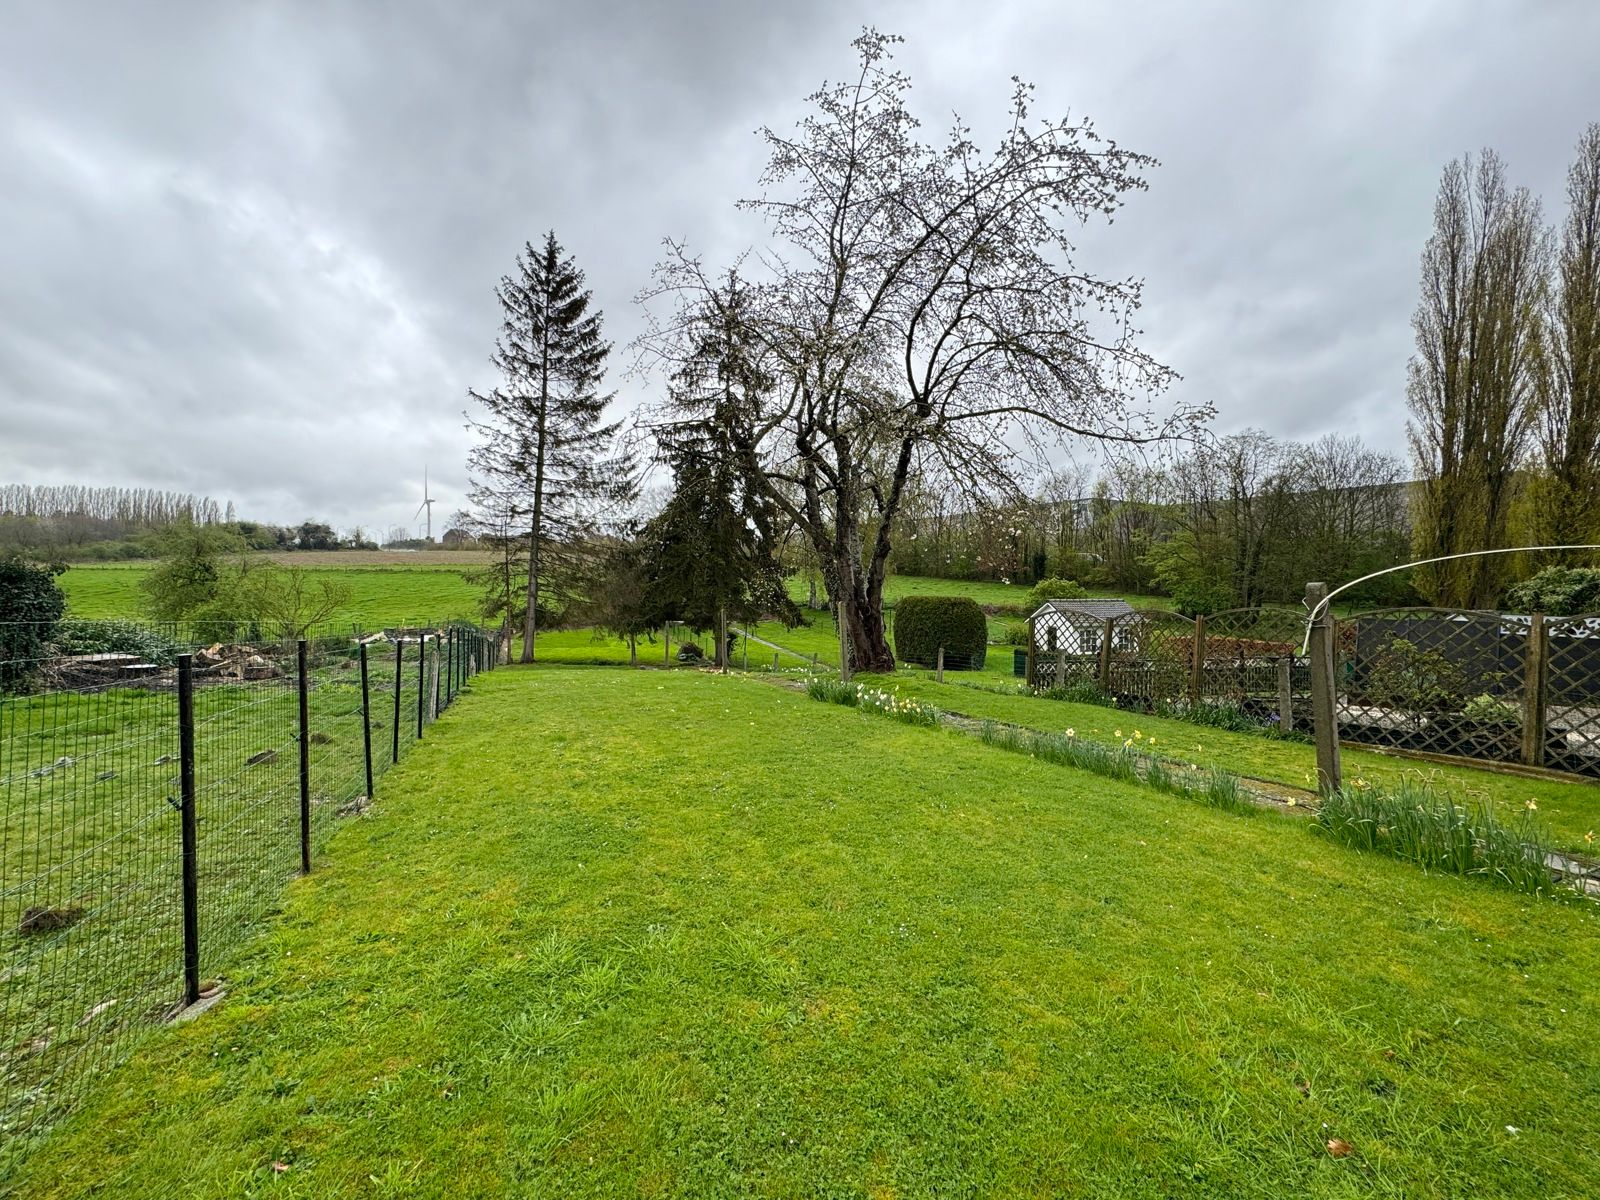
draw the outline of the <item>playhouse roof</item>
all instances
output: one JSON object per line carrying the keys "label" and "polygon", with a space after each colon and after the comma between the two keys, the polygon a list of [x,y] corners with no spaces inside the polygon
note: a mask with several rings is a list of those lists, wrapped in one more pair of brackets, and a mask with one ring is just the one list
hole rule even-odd
{"label": "playhouse roof", "polygon": [[1070,618],[1088,618],[1101,621],[1131,614],[1135,611],[1129,603],[1121,599],[1053,599],[1045,601],[1032,615],[1030,619],[1056,614]]}

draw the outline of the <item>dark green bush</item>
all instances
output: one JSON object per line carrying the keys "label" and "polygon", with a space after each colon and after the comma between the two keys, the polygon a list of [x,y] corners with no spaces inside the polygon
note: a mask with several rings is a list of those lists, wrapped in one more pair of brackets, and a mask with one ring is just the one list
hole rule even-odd
{"label": "dark green bush", "polygon": [[133,621],[116,619],[98,620],[67,618],[60,622],[54,637],[55,651],[64,655],[123,653],[138,655],[146,661],[160,665],[171,665],[175,660],[180,648],[173,640],[160,631]]}
{"label": "dark green bush", "polygon": [[54,579],[65,567],[32,563],[15,554],[0,557],[0,690],[23,690],[37,668],[37,661],[46,654],[57,624],[65,610],[64,596]]}
{"label": "dark green bush", "polygon": [[980,606],[970,597],[944,596],[910,596],[900,601],[896,609],[893,630],[896,655],[901,661],[926,667],[936,666],[940,646],[944,647],[946,666],[955,669],[981,670],[985,662],[987,643],[987,622]]}
{"label": "dark green bush", "polygon": [[1569,568],[1554,566],[1545,568],[1530,578],[1510,588],[1506,597],[1507,605],[1518,612],[1542,612],[1548,615],[1567,616],[1600,611],[1600,568]]}

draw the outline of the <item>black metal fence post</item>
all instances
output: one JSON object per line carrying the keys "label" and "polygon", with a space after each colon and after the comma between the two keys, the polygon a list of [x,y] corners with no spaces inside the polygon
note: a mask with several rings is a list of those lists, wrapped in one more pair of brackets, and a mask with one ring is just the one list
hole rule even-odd
{"label": "black metal fence post", "polygon": [[184,980],[185,1005],[197,1003],[200,992],[197,859],[197,831],[192,654],[178,656],[178,702],[180,745],[181,834]]}
{"label": "black metal fence post", "polygon": [[399,763],[399,730],[402,700],[403,666],[403,639],[397,638],[396,643],[391,759],[391,763]]}
{"label": "black metal fence post", "polygon": [[306,640],[300,639],[297,644],[298,682],[299,750],[300,825],[301,874],[309,874],[311,867],[310,832],[309,724],[308,656]]}
{"label": "black metal fence post", "polygon": [[368,651],[367,643],[363,641],[359,645],[359,661],[362,695],[363,740],[366,794],[370,800],[374,791],[371,727]]}
{"label": "black metal fence post", "polygon": [[421,741],[423,735],[424,716],[426,689],[427,638],[425,632],[419,636],[419,651],[418,694],[416,714],[416,738]]}

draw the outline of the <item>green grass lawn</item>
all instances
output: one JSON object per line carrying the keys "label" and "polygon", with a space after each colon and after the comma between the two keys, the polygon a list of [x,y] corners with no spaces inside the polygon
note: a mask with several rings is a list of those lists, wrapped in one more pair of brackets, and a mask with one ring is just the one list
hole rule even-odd
{"label": "green grass lawn", "polygon": [[[954,731],[907,727],[735,676],[545,668],[486,675],[382,785],[372,814],[336,828],[312,877],[292,884],[280,923],[225,966],[231,994],[212,1014],[157,1035],[28,1161],[14,1188],[27,1197],[404,1196],[1576,1196],[1593,1194],[1600,1085],[1600,909],[1528,898],[1329,845],[1300,822],[1267,813],[1242,818],[990,749]],[[1336,1136],[1355,1150],[1335,1159],[1324,1146]]]}
{"label": "green grass lawn", "polygon": [[[950,681],[942,685],[923,673],[897,675],[891,686],[945,710],[1055,732],[1073,728],[1077,736],[1118,743],[1135,731],[1156,739],[1155,750],[1207,766],[1217,766],[1240,775],[1315,789],[1315,749],[1309,744],[1211,728],[1178,720],[1138,715],[1099,706],[992,692]],[[1558,847],[1592,854],[1595,848],[1583,840],[1589,831],[1600,830],[1600,784],[1532,778],[1467,767],[1443,766],[1401,757],[1345,748],[1341,753],[1345,779],[1392,785],[1404,776],[1427,778],[1458,801],[1483,800],[1495,803],[1509,819],[1533,799],[1539,819],[1548,826]],[[985,675],[964,675],[953,678],[974,678],[988,687],[994,682]]]}
{"label": "green grass lawn", "polygon": [[[305,569],[309,578],[340,583],[350,588],[350,600],[330,620],[339,623],[352,622],[370,628],[472,616],[479,610],[480,590],[465,580],[459,566],[420,566]],[[72,616],[91,618],[139,618],[144,611],[140,581],[150,568],[141,564],[110,566],[72,566],[59,578]]]}

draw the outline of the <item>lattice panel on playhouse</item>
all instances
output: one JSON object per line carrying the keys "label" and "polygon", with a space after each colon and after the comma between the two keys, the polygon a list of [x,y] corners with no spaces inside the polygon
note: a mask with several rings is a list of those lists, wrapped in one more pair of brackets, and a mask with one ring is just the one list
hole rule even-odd
{"label": "lattice panel on playhouse", "polygon": [[1355,743],[1508,762],[1521,760],[1525,706],[1524,679],[1531,623],[1529,618],[1490,612],[1432,609],[1400,609],[1365,613],[1337,622],[1336,703],[1340,737]]}
{"label": "lattice panel on playhouse", "polygon": [[1581,616],[1545,619],[1545,635],[1547,651],[1544,765],[1593,776],[1600,776],[1600,613]]}
{"label": "lattice panel on playhouse", "polygon": [[1096,686],[1099,678],[1100,646],[1104,636],[1105,620],[1087,614],[1047,611],[1037,615],[1033,624],[1034,686],[1043,689],[1065,686]]}
{"label": "lattice panel on playhouse", "polygon": [[1136,612],[1114,619],[1109,625],[1108,691],[1126,704],[1137,702],[1177,701],[1188,698],[1192,676],[1195,628],[1194,622],[1179,614],[1167,612]]}
{"label": "lattice panel on playhouse", "polygon": [[1296,724],[1309,723],[1311,702],[1309,657],[1299,654],[1305,632],[1304,613],[1289,608],[1255,608],[1224,611],[1204,618],[1204,659],[1200,685],[1200,700],[1235,706],[1260,719],[1269,721],[1278,715],[1285,665]]}

